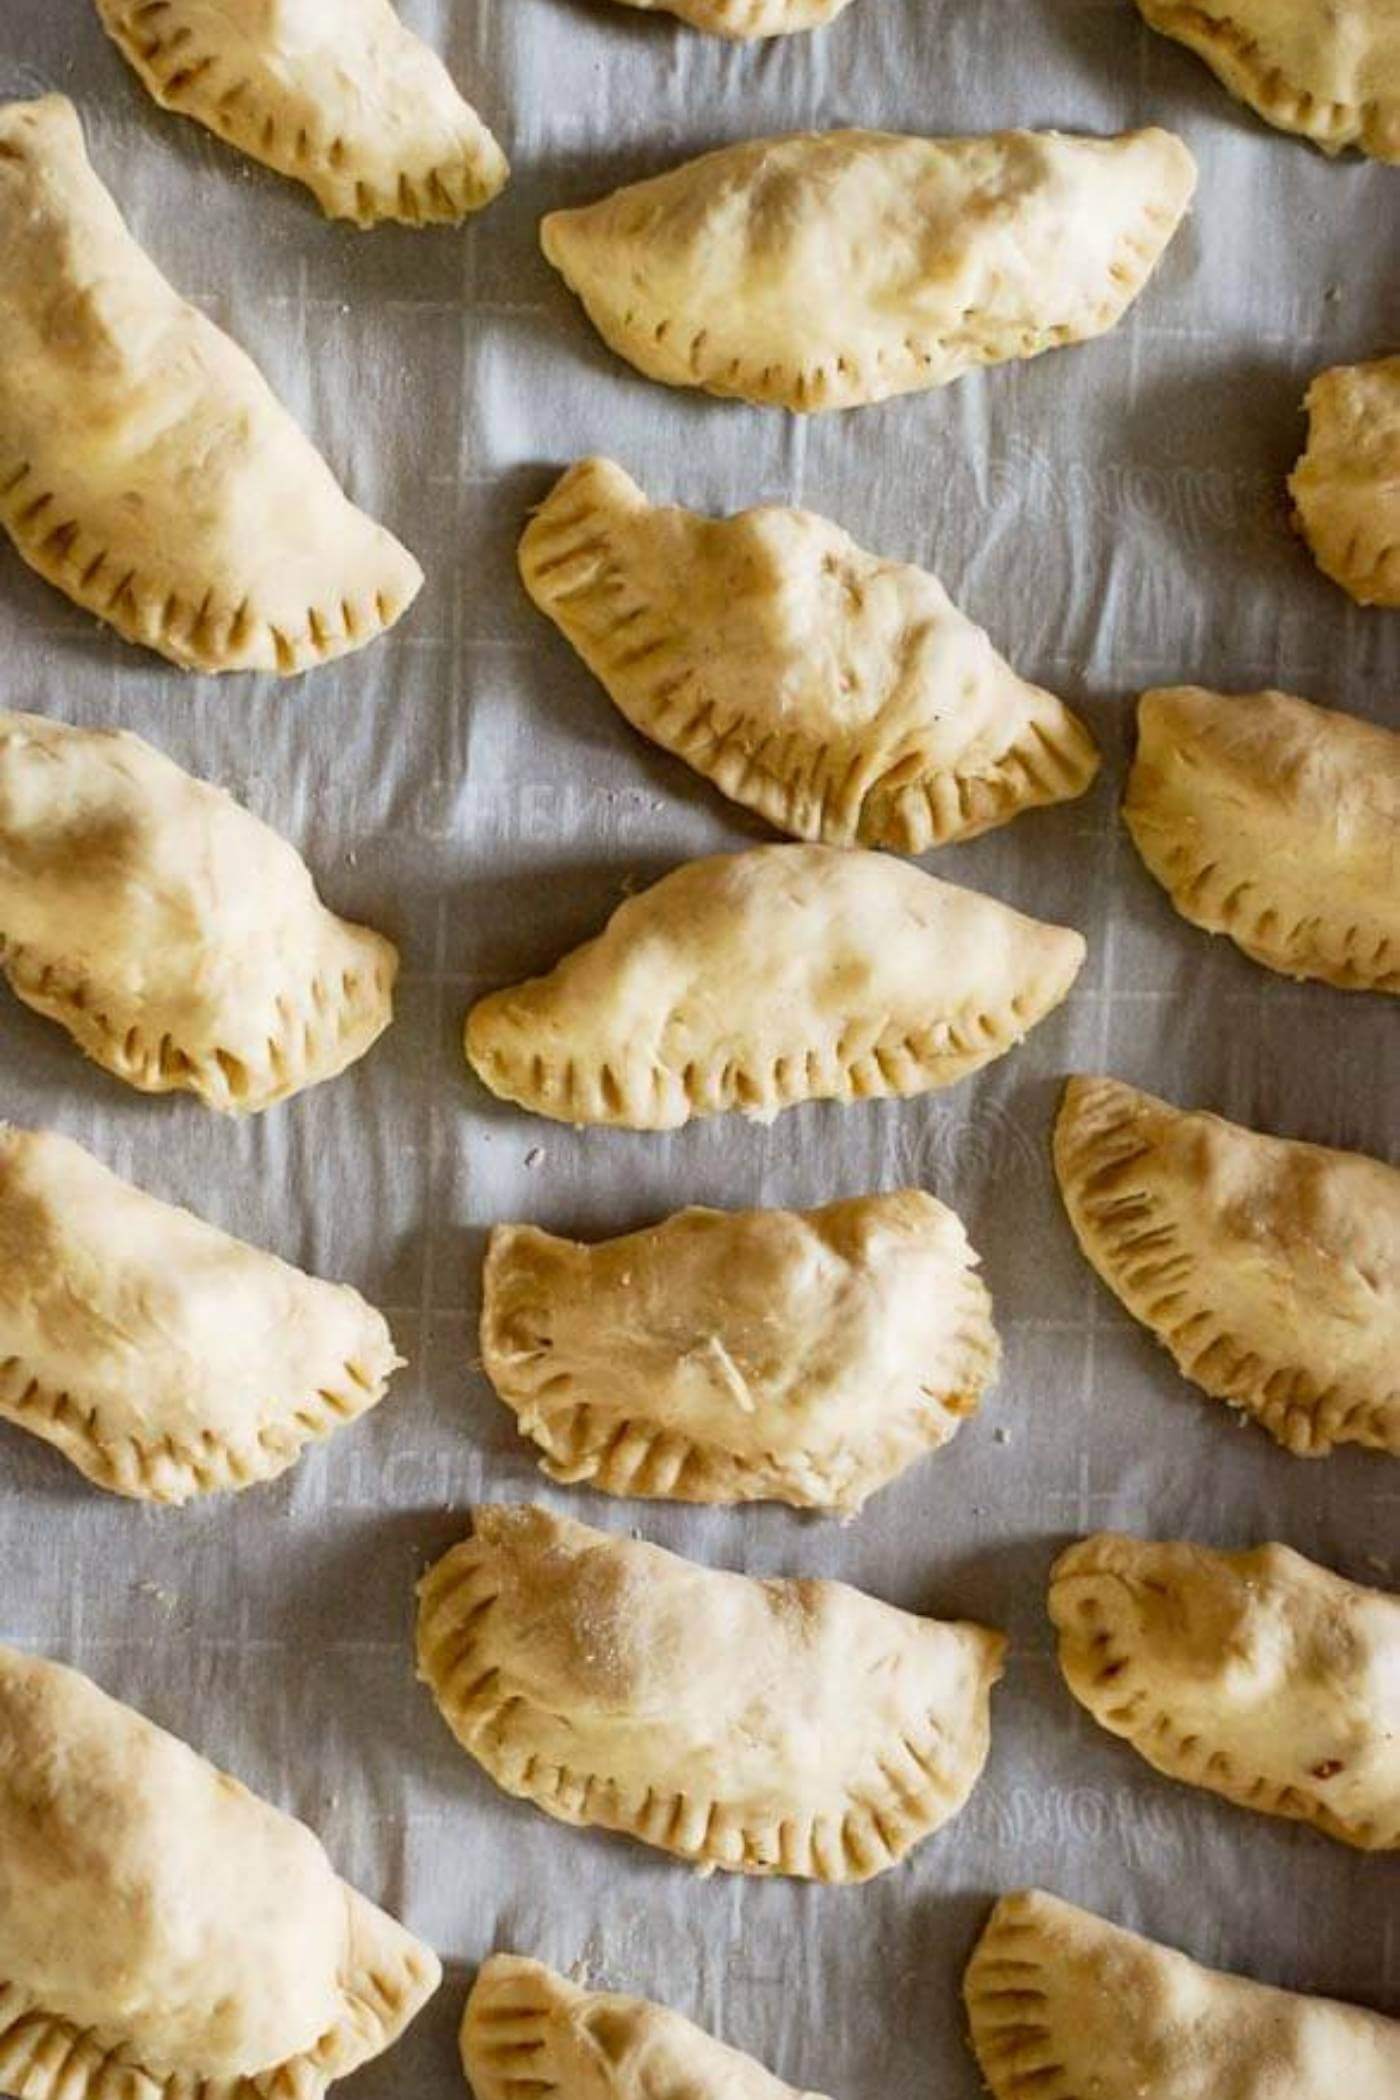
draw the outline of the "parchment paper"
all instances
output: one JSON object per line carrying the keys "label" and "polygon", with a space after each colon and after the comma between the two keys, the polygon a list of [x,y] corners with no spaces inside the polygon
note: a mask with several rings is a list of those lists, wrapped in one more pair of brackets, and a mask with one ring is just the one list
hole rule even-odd
{"label": "parchment paper", "polygon": [[[1385,999],[1289,986],[1174,918],[1115,818],[1136,690],[1183,677],[1243,690],[1268,682],[1396,723],[1398,616],[1353,608],[1289,534],[1282,481],[1302,442],[1301,395],[1313,370],[1400,343],[1400,174],[1322,158],[1237,109],[1198,61],[1145,31],[1128,0],[856,0],[831,30],[744,52],[601,0],[403,0],[512,152],[513,185],[468,231],[355,233],[144,96],[81,0],[0,0],[0,90],[74,95],[99,169],[161,267],[248,348],[361,501],[421,555],[429,585],[393,637],[302,682],[190,680],[108,636],[0,550],[3,703],[133,728],[237,794],[300,845],[332,903],[389,931],[406,955],[396,1026],[350,1075],[241,1125],[178,1098],[146,1100],[86,1065],[60,1030],[0,997],[4,1114],[64,1129],[135,1180],[316,1271],[351,1280],[388,1311],[410,1365],[383,1406],[268,1489],[160,1515],[99,1494],[34,1438],[0,1430],[0,1635],[73,1661],[315,1827],[343,1872],[437,1945],[449,1977],[405,2043],[354,2082],[360,2100],[459,2094],[453,2035],[471,1970],[499,1945],[669,2000],[798,2083],[846,2100],[972,2100],[958,1977],[993,1893],[1034,1881],[1221,1964],[1400,2011],[1395,1868],[1161,1780],[1078,1711],[1055,1673],[1042,1596],[1053,1551],[1088,1527],[1236,1544],[1275,1535],[1359,1580],[1394,1580],[1396,1469],[1359,1453],[1305,1465],[1193,1392],[1094,1279],[1074,1248],[1047,1166],[1048,1123],[1063,1073],[1098,1068],[1263,1127],[1395,1156],[1396,1012]],[[766,832],[633,734],[516,584],[513,546],[525,512],[567,460],[599,448],[659,496],[717,510],[797,500],[839,519],[866,547],[930,565],[1019,668],[1081,706],[1105,745],[1107,775],[1092,796],[937,857],[937,871],[1085,930],[1091,959],[1069,1004],[1022,1049],[953,1093],[903,1106],[807,1107],[762,1128],[721,1118],[668,1138],[563,1131],[487,1100],[460,1060],[460,1019],[476,991],[544,966],[600,925],[626,885]],[[987,1773],[965,1814],[895,1873],[858,1890],[709,1880],[618,1839],[571,1832],[501,1795],[456,1747],[412,1674],[412,1583],[480,1498],[534,1495],[723,1566],[840,1575],[908,1608],[987,1619],[1014,1637]],[[1156,119],[1183,131],[1202,166],[1198,209],[1128,322],[1111,338],[880,408],[805,422],[652,387],[606,353],[536,250],[537,217],[731,137],[850,122],[934,133],[1021,123],[1110,131]],[[845,1528],[767,1507],[707,1515],[548,1490],[475,1366],[479,1266],[486,1227],[509,1217],[593,1235],[632,1227],[688,1202],[803,1204],[914,1178],[959,1208],[983,1256],[1006,1346],[1005,1376],[979,1419]]]}

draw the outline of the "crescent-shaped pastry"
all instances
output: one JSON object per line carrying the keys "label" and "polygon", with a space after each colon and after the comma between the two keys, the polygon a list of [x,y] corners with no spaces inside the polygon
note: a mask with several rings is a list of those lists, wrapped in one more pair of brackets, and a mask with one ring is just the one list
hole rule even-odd
{"label": "crescent-shaped pastry", "polygon": [[590,458],[570,468],[537,512],[520,543],[520,570],[530,596],[562,630],[630,723],[737,800],[799,838],[915,851],[976,835],[1030,808],[1082,794],[1097,772],[1098,755],[1089,733],[1055,696],[1019,678],[929,572],[866,554],[835,524],[804,510],[768,506],[720,521],[653,506],[620,467]]}
{"label": "crescent-shaped pastry", "polygon": [[734,1109],[765,1117],[801,1101],[913,1095],[953,1083],[1007,1051],[1064,998],[1085,958],[1078,933],[1024,917],[991,899],[945,884],[887,856],[815,846],[779,845],[687,863],[617,909],[602,934],[564,958],[550,974],[478,1001],[465,1028],[468,1060],[495,1094],[557,1120],[645,1129],[676,1129],[695,1115]]}
{"label": "crescent-shaped pastry", "polygon": [[144,1092],[187,1090],[220,1111],[256,1111],[335,1074],[364,1054],[390,1021],[398,951],[381,935],[337,918],[322,904],[302,860],[287,843],[220,790],[191,776],[131,733],[81,730],[33,715],[0,713],[0,969],[21,1000],[61,1024],[96,1062]]}
{"label": "crescent-shaped pastry", "polygon": [[1353,1583],[1276,1543],[1237,1553],[1102,1534],[1084,1540],[1061,1555],[1052,1572],[1048,1610],[1059,1632],[1059,1662],[1070,1690],[1104,1728],[1124,1738],[1157,1770],[1263,1813],[1303,1821],[1359,1849],[1381,1851],[1400,1848],[1400,1598]]}
{"label": "crescent-shaped pastry", "polygon": [[1353,2005],[1278,1989],[1212,1969],[1042,1891],[1006,1895],[996,1905],[965,1974],[964,1989],[975,2053],[994,2100],[1391,2100],[1400,2089],[1400,2023]]}
{"label": "crescent-shaped pastry", "polygon": [[422,586],[422,571],[396,539],[354,507],[249,358],[199,311],[181,299],[134,240],[86,157],[76,111],[60,96],[0,106],[0,520],[28,565],[126,638],[193,670],[295,673],[365,645],[398,619]]}
{"label": "crescent-shaped pastry", "polygon": [[507,164],[495,139],[457,90],[438,57],[404,25],[388,0],[95,0],[102,24],[160,106],[194,118],[255,160],[306,185],[327,215],[369,227],[389,219],[412,225],[458,222],[493,199],[507,179]]}
{"label": "crescent-shaped pastry", "polygon": [[489,1237],[480,1347],[486,1375],[541,1451],[548,1476],[615,1494],[720,1503],[769,1498],[849,1515],[914,1461],[947,1442],[977,1405],[999,1366],[999,1346],[977,1260],[956,1214],[919,1189],[840,1201],[815,1211],[686,1209],[653,1228],[590,1246],[559,1238],[528,1225],[498,1226]]}
{"label": "crescent-shaped pastry", "polygon": [[1183,686],[1149,691],[1139,702],[1139,743],[1123,807],[1124,819],[1144,863],[1184,918],[1212,933],[1224,933],[1251,959],[1290,977],[1321,980],[1338,988],[1400,993],[1400,733],[1274,690],[1236,697]]}
{"label": "crescent-shaped pastry", "polygon": [[1306,137],[1331,155],[1353,146],[1383,161],[1400,161],[1400,12],[1391,0],[1237,0],[1137,0],[1143,16],[1153,28],[1183,43],[1206,61],[1231,94],[1277,128]]}
{"label": "crescent-shaped pastry", "polygon": [[562,2100],[654,2100],[662,2092],[676,2100],[821,2100],[821,2096],[797,2093],[749,2056],[722,2043],[669,2008],[641,1998],[582,1989],[540,1962],[509,1955],[494,1955],[483,1964],[468,1999],[460,2031],[461,2062],[476,2100],[537,2100],[545,2089]]}
{"label": "crescent-shaped pastry", "polygon": [[1400,1456],[1400,1170],[1373,1158],[1254,1132],[1208,1113],[1183,1111],[1111,1078],[1075,1077],[1067,1085],[1054,1136],[1054,1160],[1061,1193],[1081,1249],[1109,1288],[1170,1352],[1182,1374],[1206,1392],[1254,1416],[1281,1445],[1298,1456],[1320,1456],[1347,1442]]}
{"label": "crescent-shaped pastry", "polygon": [[623,4],[645,11],[666,11],[694,28],[739,42],[772,37],[820,28],[834,19],[848,6],[850,0],[623,0]]}
{"label": "crescent-shaped pastry", "polygon": [[698,1566],[650,1545],[606,1534],[529,1505],[478,1508],[474,1536],[450,1551],[420,1584],[419,1667],[455,1737],[501,1787],[564,1822],[621,1832],[706,1869],[855,1883],[883,1872],[964,1806],[988,1755],[990,1689],[999,1676],[1005,1637],[978,1626],[917,1618],[837,1582],[757,1579]]}
{"label": "crescent-shaped pastry", "polygon": [[336,1876],[317,1838],[73,1669],[0,1647],[0,2089],[12,2100],[317,2100],[327,2086],[390,2046],[436,1988],[442,1972],[432,1952]]}
{"label": "crescent-shaped pastry", "polygon": [[378,1403],[398,1362],[387,1324],[353,1289],[321,1281],[124,1182],[77,1145],[55,1134],[0,1127],[0,1415],[50,1442],[98,1487],[167,1505],[272,1479],[292,1465],[308,1443],[322,1439]]}
{"label": "crescent-shaped pastry", "polygon": [[583,208],[553,212],[542,222],[542,246],[610,347],[652,380],[802,412],[846,408],[945,384],[971,369],[1085,340],[1112,329],[1142,289],[1191,201],[1196,165],[1174,135],[1152,129],[1103,140],[1029,131],[944,140],[862,131],[801,134],[728,146]]}
{"label": "crescent-shaped pastry", "polygon": [[1288,482],[1296,523],[1321,570],[1362,606],[1400,607],[1400,358],[1400,353],[1365,364],[1330,368],[1313,380],[1305,400],[1309,421],[1308,443]]}

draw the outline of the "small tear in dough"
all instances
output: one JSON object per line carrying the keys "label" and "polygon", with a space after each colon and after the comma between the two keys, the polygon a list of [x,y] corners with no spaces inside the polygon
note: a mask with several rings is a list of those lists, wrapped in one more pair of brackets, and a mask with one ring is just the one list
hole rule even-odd
{"label": "small tear in dough", "polygon": [[570,468],[532,519],[520,544],[520,573],[533,600],[560,628],[634,727],[687,762],[729,796],[798,838],[916,852],[977,835],[1031,808],[1083,794],[1098,769],[1098,753],[1086,729],[1054,695],[1019,678],[929,572],[866,554],[837,526],[808,511],[773,506],[714,521],[678,508],[655,508],[619,466],[594,457]]}
{"label": "small tear in dough", "polygon": [[399,619],[422,586],[420,567],[389,533],[355,508],[248,357],[198,310],[181,299],[134,240],[88,160],[73,104],[57,96],[0,106],[0,520],[27,564],[126,639],[153,649],[181,667],[207,672],[264,671],[290,676],[364,646]]}
{"label": "small tear in dough", "polygon": [[353,1289],[316,1279],[119,1179],[79,1146],[57,1135],[0,1126],[0,1415],[52,1444],[96,1485],[122,1495],[169,1505],[270,1480],[294,1464],[307,1444],[325,1438],[378,1403],[399,1363],[386,1322]]}
{"label": "small tear in dough", "polygon": [[1080,934],[1022,916],[988,897],[954,887],[883,855],[818,846],[778,845],[687,863],[617,909],[602,934],[564,958],[550,974],[480,1000],[467,1018],[466,1049],[470,1064],[496,1095],[559,1121],[659,1130],[679,1127],[696,1115],[737,1109],[763,1118],[802,1101],[916,1095],[954,1082],[1006,1052],[1065,997],[1086,955]]}
{"label": "small tear in dough", "polygon": [[976,1257],[957,1215],[920,1189],[843,1200],[814,1211],[686,1209],[653,1228],[591,1245],[558,1238],[529,1225],[497,1226],[487,1246],[481,1336],[483,1366],[497,1392],[541,1450],[543,1470],[553,1479],[614,1494],[717,1504],[767,1498],[853,1516],[873,1492],[953,1436],[997,1373],[1000,1351]]}
{"label": "small tear in dough", "polygon": [[1400,2022],[1341,2002],[1285,1991],[1211,1969],[1040,1890],[1005,1895],[996,1905],[966,1972],[964,1987],[974,2051],[994,2100],[1188,2100],[1325,2100],[1393,2100],[1400,2089]]}
{"label": "small tear in dough", "polygon": [[1138,748],[1123,807],[1124,821],[1145,864],[1182,916],[1211,933],[1224,933],[1251,959],[1294,979],[1318,979],[1341,989],[1400,993],[1400,733],[1274,690],[1236,697],[1183,686],[1149,691],[1140,700]]}
{"label": "small tear in dough", "polygon": [[839,1583],[755,1579],[699,1566],[649,1545],[609,1535],[527,1504],[477,1508],[474,1536],[450,1551],[420,1584],[419,1669],[456,1738],[500,1787],[567,1823],[621,1832],[703,1868],[850,1883],[880,1874],[960,1810],[977,1782],[989,1750],[989,1691],[1000,1676],[1005,1637],[978,1626],[914,1617]]}
{"label": "small tear in dough", "polygon": [[1108,1287],[1169,1351],[1183,1375],[1207,1393],[1253,1416],[1290,1453],[1315,1458],[1346,1442],[1400,1456],[1400,1169],[1373,1158],[1254,1132],[1211,1114],[1181,1110],[1111,1078],[1074,1077],[1066,1088],[1054,1136],[1054,1162],[1062,1196],[1081,1249]]}
{"label": "small tear in dough", "polygon": [[393,2043],[436,1989],[442,1973],[433,1952],[336,1876],[318,1839],[74,1670],[0,1647],[0,1843],[5,1901],[0,1907],[0,2090],[15,2100],[310,2100]]}
{"label": "small tear in dough", "polygon": [[1059,1632],[1059,1662],[1070,1690],[1104,1728],[1126,1739],[1154,1769],[1262,1813],[1298,1820],[1361,1850],[1382,1851],[1400,1848],[1400,1598],[1353,1583],[1276,1543],[1236,1552],[1099,1533],[1072,1547],[1054,1564],[1048,1610]]}
{"label": "small tear in dough", "polygon": [[1309,418],[1308,442],[1287,484],[1294,506],[1294,521],[1322,571],[1362,606],[1400,607],[1400,353],[1368,363],[1327,369],[1314,380],[1304,402]]}
{"label": "small tear in dough", "polygon": [[721,149],[583,208],[553,212],[542,222],[542,247],[612,349],[653,380],[798,412],[847,408],[945,384],[971,369],[1086,340],[1112,329],[1142,289],[1188,208],[1197,176],[1191,154],[1175,135],[1151,128],[1111,139],[1021,131],[949,140],[851,130],[755,140]]}
{"label": "small tear in dough", "polygon": [[404,25],[388,0],[176,0],[95,0],[104,27],[160,106],[194,118],[248,156],[309,188],[327,216],[370,227],[387,220],[415,226],[458,222],[496,197],[508,177],[508,165],[494,137],[457,90],[437,55]]}
{"label": "small tear in dough", "polygon": [[399,955],[387,938],[334,916],[319,900],[309,873],[291,846],[215,786],[194,778],[130,732],[80,730],[36,715],[0,713],[0,969],[21,1000],[62,1025],[95,1062],[143,1092],[190,1091],[214,1109],[235,1113],[261,1110],[342,1071],[365,1053],[389,1024]]}

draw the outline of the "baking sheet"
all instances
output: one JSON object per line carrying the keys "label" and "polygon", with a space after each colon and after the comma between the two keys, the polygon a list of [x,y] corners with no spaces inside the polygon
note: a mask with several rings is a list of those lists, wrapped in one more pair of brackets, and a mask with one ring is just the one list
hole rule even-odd
{"label": "baking sheet", "polygon": [[[164,270],[248,347],[351,488],[424,559],[428,588],[391,638],[302,682],[190,680],[112,639],[0,551],[4,703],[133,728],[232,790],[301,846],[332,903],[391,932],[406,956],[395,1028],[350,1075],[242,1126],[181,1100],[143,1100],[85,1064],[58,1029],[0,999],[4,1114],[64,1129],[138,1182],[383,1304],[410,1365],[383,1406],[268,1489],[163,1515],[100,1496],[35,1439],[0,1429],[0,1634],[75,1662],[319,1829],[340,1869],[439,1948],[448,1981],[402,2046],[352,2082],[358,2100],[459,2093],[453,2036],[470,1971],[489,1948],[509,1946],[670,2001],[800,2084],[851,2100],[972,2099],[957,1978],[993,1893],[1034,1881],[1221,1964],[1400,2011],[1395,1869],[1158,1779],[1077,1710],[1055,1675],[1042,1593],[1055,1548],[1100,1525],[1234,1545],[1273,1535],[1363,1581],[1395,1579],[1396,1469],[1357,1453],[1306,1466],[1193,1395],[1073,1250],[1046,1161],[1050,1113],[1064,1071],[1096,1068],[1279,1131],[1395,1155],[1398,1039],[1392,1004],[1279,981],[1174,919],[1115,821],[1134,691],[1153,681],[1278,685],[1396,723],[1397,616],[1353,609],[1289,535],[1282,481],[1303,437],[1298,402],[1313,370],[1400,342],[1400,174],[1322,158],[1266,130],[1119,0],[856,0],[830,31],[744,52],[598,0],[403,0],[512,152],[513,186],[465,233],[333,228],[288,185],[149,103],[80,0],[0,0],[0,91],[73,94],[102,175]],[[542,966],[599,925],[624,888],[688,856],[768,835],[629,730],[514,580],[515,534],[560,465],[591,448],[611,452],[656,496],[716,509],[798,500],[841,520],[866,547],[931,565],[1022,671],[1083,708],[1108,756],[1094,795],[938,857],[937,871],[1085,930],[1091,959],[1067,1006],[1022,1049],[952,1094],[908,1104],[797,1110],[765,1129],[719,1119],[667,1138],[567,1132],[486,1099],[460,1062],[459,1021],[474,992]],[[999,1623],[1014,1637],[987,1774],[962,1818],[889,1877],[857,1890],[709,1880],[618,1839],[570,1832],[499,1794],[455,1746],[411,1673],[412,1583],[480,1496],[543,1498],[723,1566],[840,1575],[904,1606]],[[1129,321],[1110,339],[851,416],[802,421],[652,388],[605,352],[536,251],[537,216],[728,138],[812,124],[960,132],[1016,122],[1110,131],[1152,119],[1179,127],[1201,161],[1199,208]],[[916,1179],[958,1207],[983,1255],[1006,1345],[1006,1375],[978,1420],[844,1529],[770,1507],[708,1514],[547,1490],[473,1363],[484,1230],[502,1217],[602,1235],[691,1202],[801,1204]]]}

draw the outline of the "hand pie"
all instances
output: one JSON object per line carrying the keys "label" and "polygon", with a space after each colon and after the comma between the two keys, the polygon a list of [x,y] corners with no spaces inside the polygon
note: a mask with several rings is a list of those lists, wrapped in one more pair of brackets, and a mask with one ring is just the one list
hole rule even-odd
{"label": "hand pie", "polygon": [[964,1987],[975,2053],[994,2100],[1186,2100],[1391,2100],[1400,2089],[1400,2023],[1341,2002],[1284,1991],[1211,1969],[1039,1890],[1006,1895],[997,1903],[967,1970]]}
{"label": "hand pie", "polygon": [[420,1584],[419,1667],[454,1735],[500,1786],[567,1823],[619,1831],[704,1868],[850,1883],[880,1874],[964,1806],[988,1755],[990,1686],[999,1678],[1005,1638],[982,1627],[917,1618],[836,1582],[756,1579],[697,1566],[655,1547],[594,1530],[527,1504],[477,1509],[474,1536],[450,1551]]}
{"label": "hand pie", "polygon": [[977,835],[1028,808],[1082,794],[1097,770],[1098,754],[1086,730],[1055,696],[1018,678],[930,573],[868,555],[834,524],[806,511],[768,506],[723,521],[652,506],[620,467],[590,458],[566,473],[526,530],[520,549],[521,574],[533,601],[557,623],[633,726],[784,831],[829,844],[883,846],[910,852]]}
{"label": "hand pie", "polygon": [[849,4],[849,0],[624,0],[624,4],[646,11],[667,11],[692,27],[738,41],[778,36],[818,28],[833,20]]}
{"label": "hand pie", "polygon": [[318,1839],[80,1674],[50,1661],[0,1647],[0,2091],[18,2100],[306,2100],[390,2046],[436,1989],[441,1971],[432,1952],[336,1876]]}
{"label": "hand pie", "polygon": [[1310,420],[1307,446],[1287,484],[1294,503],[1294,519],[1320,568],[1359,604],[1400,608],[1400,358],[1398,354],[1368,364],[1330,368],[1314,380],[1304,401]]}
{"label": "hand pie", "polygon": [[198,310],[182,301],[135,242],[86,158],[76,112],[62,97],[0,106],[0,520],[28,565],[125,637],[193,670],[295,673],[365,645],[401,616],[422,585],[419,565],[386,531],[354,508],[249,359]]}
{"label": "hand pie", "polygon": [[1208,63],[1232,95],[1279,129],[1302,135],[1333,155],[1352,145],[1381,160],[1400,161],[1400,16],[1390,0],[1239,0],[1137,0],[1149,25],[1189,47]]}
{"label": "hand pie", "polygon": [[97,1486],[166,1505],[275,1478],[295,1462],[305,1444],[322,1439],[378,1403],[398,1362],[385,1320],[352,1289],[316,1279],[121,1180],[78,1146],[57,1135],[0,1127],[0,1415],[52,1443]]}
{"label": "hand pie", "polygon": [[804,134],[731,145],[582,209],[553,212],[542,223],[542,246],[611,348],[652,380],[799,411],[847,408],[945,384],[966,371],[1094,337],[1112,328],[1142,289],[1188,206],[1195,184],[1195,164],[1179,138],[1155,128],[1107,140],[1020,131],[974,138],[932,139],[857,131]]}
{"label": "hand pie", "polygon": [[328,217],[354,220],[364,228],[389,219],[413,225],[459,221],[494,198],[507,179],[507,164],[493,136],[457,91],[438,57],[402,23],[388,0],[96,0],[98,13],[109,34],[160,105],[193,117],[252,158],[307,185]]}
{"label": "hand pie", "polygon": [[717,1503],[769,1498],[849,1514],[918,1458],[946,1443],[978,1405],[1000,1362],[990,1302],[961,1222],[953,1212],[919,1189],[841,1201],[815,1211],[688,1209],[649,1229],[588,1247],[521,1224],[494,1228],[485,1265],[481,1345],[486,1375],[543,1453],[542,1468],[552,1479],[617,1494]]}
{"label": "hand pie", "polygon": [[803,1100],[909,1096],[950,1084],[1006,1052],[1065,997],[1086,953],[1078,933],[1024,917],[991,899],[943,883],[886,856],[814,846],[779,845],[687,863],[617,909],[602,934],[563,959],[550,974],[480,1000],[467,1019],[466,1056],[485,1083],[499,1096],[560,1121],[674,1129],[695,1115],[735,1109],[766,1117]]}
{"label": "hand pie", "polygon": [[1157,1770],[1264,1813],[1303,1821],[1357,1848],[1380,1851],[1400,1848],[1400,1599],[1354,1584],[1275,1543],[1235,1553],[1101,1534],[1072,1547],[1055,1563],[1049,1593],[1049,1613],[1059,1631],[1059,1662],[1070,1690],[1104,1728],[1123,1737]]}
{"label": "hand pie", "polygon": [[722,2043],[667,2007],[635,1997],[582,1989],[538,1961],[497,1954],[483,1963],[467,2003],[459,2037],[463,2066],[476,2100],[537,2100],[544,2089],[564,2100],[653,2100],[661,2092],[685,2100],[822,2100],[819,2095],[798,2094],[750,2057]]}
{"label": "hand pie", "polygon": [[1251,959],[1290,977],[1319,979],[1339,988],[1400,993],[1400,733],[1275,691],[1235,697],[1184,686],[1147,692],[1139,703],[1139,745],[1123,806],[1124,820],[1147,867],[1184,918],[1212,933],[1225,933]]}
{"label": "hand pie", "polygon": [[61,1024],[96,1062],[144,1092],[191,1091],[216,1110],[258,1110],[341,1071],[365,1052],[389,1022],[398,951],[379,934],[336,918],[320,901],[304,864],[288,844],[220,790],[187,774],[131,733],[80,730],[32,715],[0,713],[0,968],[21,1000]]}
{"label": "hand pie", "polygon": [[1208,1393],[1256,1417],[1279,1443],[1298,1456],[1324,1456],[1335,1444],[1354,1443],[1400,1456],[1400,1170],[1370,1157],[1252,1132],[1208,1113],[1182,1111],[1110,1078],[1075,1077],[1066,1089],[1054,1137],[1055,1170],[1080,1248],[1111,1290],[1170,1352],[1182,1374]]}

